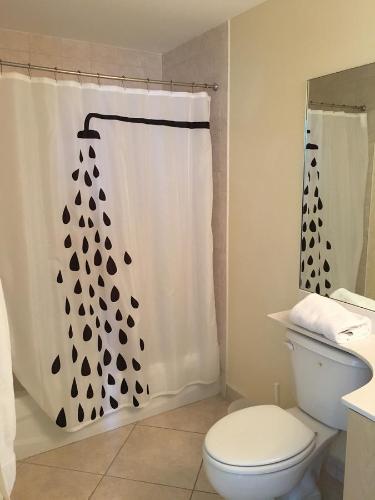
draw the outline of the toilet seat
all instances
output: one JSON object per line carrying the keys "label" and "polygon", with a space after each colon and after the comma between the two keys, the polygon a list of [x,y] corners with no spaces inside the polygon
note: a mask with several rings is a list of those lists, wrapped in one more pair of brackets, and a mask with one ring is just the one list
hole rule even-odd
{"label": "toilet seat", "polygon": [[296,465],[310,455],[315,448],[316,435],[313,431],[290,413],[274,405],[263,405],[248,408],[235,412],[225,417],[216,423],[206,435],[204,450],[207,459],[219,469],[238,474],[264,474],[279,471]]}

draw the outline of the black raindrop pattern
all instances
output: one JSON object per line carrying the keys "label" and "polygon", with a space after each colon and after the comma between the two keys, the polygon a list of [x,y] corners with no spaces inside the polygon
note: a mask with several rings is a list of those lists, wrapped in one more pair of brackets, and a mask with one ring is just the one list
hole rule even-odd
{"label": "black raindrop pattern", "polygon": [[87,239],[84,235],[84,237],[82,241],[82,251],[85,255],[88,252],[89,248],[89,244]]}
{"label": "black raindrop pattern", "polygon": [[60,370],[61,366],[59,354],[55,359],[52,364],[51,370],[52,374],[57,374]]}
{"label": "black raindrop pattern", "polygon": [[325,220],[324,201],[321,197],[321,180],[319,170],[319,146],[313,139],[314,130],[307,130],[308,141],[306,145],[305,158],[304,191],[303,189],[302,213],[301,254],[300,281],[302,288],[323,295],[328,295],[329,291],[332,286],[329,275],[331,268],[330,264],[332,247],[331,242],[325,239],[325,233],[324,228]]}
{"label": "black raindrop pattern", "polygon": [[89,205],[89,206],[92,211],[96,210],[96,204],[95,200],[91,197],[90,196]]}
{"label": "black raindrop pattern", "polygon": [[[67,260],[56,269],[53,278],[62,291],[62,305],[68,322],[68,335],[64,337],[69,344],[68,352],[72,354],[66,359],[63,350],[52,357],[50,366],[51,376],[66,376],[65,365],[73,375],[66,388],[69,403],[57,409],[56,423],[60,428],[73,427],[82,422],[93,421],[104,416],[106,412],[128,405],[139,407],[144,398],[143,394],[150,394],[142,369],[142,354],[145,348],[144,340],[138,337],[137,331],[140,303],[135,290],[127,296],[121,285],[125,279],[133,289],[133,281],[130,277],[134,264],[129,249],[122,248],[123,263],[113,251],[116,247],[114,222],[107,205],[107,195],[100,184],[103,178],[94,145],[83,143],[78,155],[77,168],[72,173],[71,198],[64,203],[61,213],[61,220],[66,232],[62,242]],[[94,400],[101,396],[101,406]]]}
{"label": "black raindrop pattern", "polygon": [[91,384],[88,385],[90,386],[88,386],[86,395],[87,399],[92,399],[94,395],[94,392]]}
{"label": "black raindrop pattern", "polygon": [[123,394],[127,394],[128,392],[128,386],[126,380],[127,379],[123,379],[121,385],[121,393]]}
{"label": "black raindrop pattern", "polygon": [[70,248],[72,245],[72,243],[70,235],[68,234],[64,241],[64,244],[65,248]]}
{"label": "black raindrop pattern", "polygon": [[78,406],[78,422],[83,422],[84,418],[84,411],[80,403]]}
{"label": "black raindrop pattern", "polygon": [[74,288],[74,293],[77,294],[81,294],[82,292],[82,288],[80,282],[80,280],[78,279]]}
{"label": "black raindrop pattern", "polygon": [[76,380],[74,377],[73,380],[71,388],[71,396],[72,398],[76,398],[78,395],[78,389],[77,385]]}
{"label": "black raindrop pattern", "polygon": [[61,408],[56,419],[56,423],[59,427],[63,428],[67,425],[65,412],[64,408]]}

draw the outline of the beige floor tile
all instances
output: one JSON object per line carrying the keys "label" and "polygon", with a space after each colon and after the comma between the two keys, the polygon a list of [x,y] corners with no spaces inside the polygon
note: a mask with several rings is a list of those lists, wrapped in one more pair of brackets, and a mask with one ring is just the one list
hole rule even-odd
{"label": "beige floor tile", "polygon": [[195,486],[195,490],[202,491],[200,492],[216,493],[215,489],[214,489],[209,481],[205,472],[204,466],[202,465],[199,473],[197,481]]}
{"label": "beige floor tile", "polygon": [[87,500],[101,479],[101,475],[73,471],[69,471],[56,468],[24,463],[17,468],[17,477],[15,486],[10,500]]}
{"label": "beige floor tile", "polygon": [[172,487],[146,483],[111,477],[105,477],[102,481],[92,497],[92,500],[162,500],[190,500],[191,491]]}
{"label": "beige floor tile", "polygon": [[108,475],[178,487],[192,489],[198,474],[201,462],[203,437],[199,434],[144,426],[137,426],[132,433],[109,470]]}
{"label": "beige floor tile", "polygon": [[216,500],[223,499],[224,498],[218,495],[219,494],[201,492],[199,491],[194,491],[192,496],[191,499],[192,500]]}
{"label": "beige floor tile", "polygon": [[140,422],[139,425],[146,425],[165,428],[188,431],[202,433],[206,433],[215,422],[227,414],[227,410],[229,403],[220,396],[215,397],[204,400],[152,417],[146,419]]}
{"label": "beige floor tile", "polygon": [[27,459],[28,463],[48,465],[80,471],[96,473],[105,473],[111,462],[129,435],[134,426],[128,425],[112,431],[104,433],[40,454],[31,457]]}

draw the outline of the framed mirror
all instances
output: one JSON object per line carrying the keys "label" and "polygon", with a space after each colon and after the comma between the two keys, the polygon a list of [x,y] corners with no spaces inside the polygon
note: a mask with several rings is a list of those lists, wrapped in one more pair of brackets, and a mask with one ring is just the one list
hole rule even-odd
{"label": "framed mirror", "polygon": [[301,231],[300,288],[375,311],[375,187],[374,164],[375,130],[375,63],[364,66],[313,79],[308,82],[305,128],[305,152]]}

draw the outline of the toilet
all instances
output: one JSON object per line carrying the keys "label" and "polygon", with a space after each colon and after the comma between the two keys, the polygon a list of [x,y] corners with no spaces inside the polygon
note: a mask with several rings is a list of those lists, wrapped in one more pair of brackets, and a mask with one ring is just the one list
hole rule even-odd
{"label": "toilet", "polygon": [[228,500],[320,500],[321,496],[316,482],[329,445],[339,431],[346,429],[346,410],[340,398],[367,383],[371,378],[371,371],[362,361],[346,352],[298,333],[288,330],[286,344],[290,351],[291,355],[298,407],[286,410],[274,405],[265,405],[255,406],[236,411],[219,420],[207,433],[203,448],[203,462],[209,480],[220,495]]}

